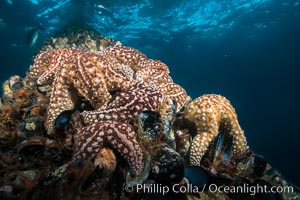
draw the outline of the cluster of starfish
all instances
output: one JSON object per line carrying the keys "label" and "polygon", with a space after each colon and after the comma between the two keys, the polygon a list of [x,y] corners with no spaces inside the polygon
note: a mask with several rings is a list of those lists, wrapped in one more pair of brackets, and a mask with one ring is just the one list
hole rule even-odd
{"label": "cluster of starfish", "polygon": [[53,124],[58,115],[65,110],[72,110],[79,94],[89,101],[94,108],[98,109],[106,103],[110,101],[111,97],[110,92],[128,89],[132,85],[139,81],[142,81],[154,87],[163,95],[165,99],[170,98],[176,100],[178,111],[189,99],[185,90],[178,85],[174,83],[169,74],[168,67],[160,61],[149,59],[143,54],[134,49],[123,46],[114,46],[97,53],[93,53],[80,50],[70,49],[60,49],[47,51],[40,54],[35,58],[34,63],[30,70],[31,75],[38,77],[37,84],[42,85],[49,84],[53,85],[46,125],[48,134],[54,134],[54,129]]}
{"label": "cluster of starfish", "polygon": [[30,69],[30,74],[37,78],[37,85],[52,84],[47,117],[45,125],[49,135],[55,134],[54,122],[58,115],[64,111],[73,109],[79,95],[90,102],[95,110],[89,111],[84,111],[78,115],[83,119],[84,126],[77,129],[74,142],[74,158],[94,156],[106,145],[113,147],[126,159],[135,175],[139,175],[144,166],[145,153],[141,143],[138,139],[137,119],[144,110],[158,111],[163,116],[167,114],[170,104],[174,104],[176,113],[184,108],[184,118],[194,123],[197,128],[197,134],[193,139],[190,151],[190,165],[199,165],[202,157],[208,149],[210,142],[217,138],[219,131],[224,131],[234,137],[233,150],[233,155],[238,156],[246,150],[246,139],[238,123],[234,109],[224,97],[213,95],[202,96],[190,103],[190,98],[182,87],[174,83],[170,76],[168,67],[160,61],[149,59],[143,54],[132,48],[119,45],[107,48],[102,51],[94,53],[72,49],[60,49],[47,51],[39,54],[34,60],[34,64]]}

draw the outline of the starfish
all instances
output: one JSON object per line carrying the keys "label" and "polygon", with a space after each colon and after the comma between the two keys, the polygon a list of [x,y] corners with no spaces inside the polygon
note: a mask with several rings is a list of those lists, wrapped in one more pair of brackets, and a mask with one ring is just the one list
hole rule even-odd
{"label": "starfish", "polygon": [[121,63],[131,66],[131,68],[135,71],[144,67],[146,67],[145,66],[144,62],[148,60],[147,56],[143,54],[137,50],[133,48],[125,46],[119,45],[115,45],[117,46],[111,46],[106,48],[102,51],[97,52],[99,55],[107,57],[113,57],[119,61]]}
{"label": "starfish", "polygon": [[163,101],[163,97],[159,91],[143,82],[138,82],[127,90],[121,91],[114,96],[109,102],[98,109],[93,111],[84,111],[80,114],[85,124],[91,124],[96,123],[101,120],[119,120],[130,123],[134,125],[134,120],[138,119],[140,113],[146,110],[156,111],[160,111]]}
{"label": "starfish", "polygon": [[98,121],[97,123],[77,129],[76,133],[74,137],[74,141],[75,145],[73,157],[75,159],[92,157],[97,155],[103,148],[109,147],[113,148],[119,152],[125,159],[128,163],[131,168],[134,175],[140,175],[144,167],[143,161],[144,157],[143,151],[136,138],[137,138],[136,134],[133,127],[129,124],[118,121],[110,120],[103,121]]}
{"label": "starfish", "polygon": [[137,50],[129,47],[123,46],[115,46],[113,47],[109,47],[102,51],[98,53],[101,55],[108,55],[114,57],[124,64],[130,65],[135,72],[135,79],[139,81],[143,81],[151,85],[160,91],[165,97],[165,98],[169,98],[173,99],[176,103],[177,107],[176,111],[179,111],[186,103],[190,101],[190,98],[182,87],[177,84],[175,84],[169,74],[170,73],[169,69],[166,64],[158,60],[149,59],[143,54]]}
{"label": "starfish", "polygon": [[53,87],[51,92],[50,101],[46,123],[48,134],[54,134],[54,129],[53,124],[57,116],[63,111],[73,109],[78,94],[82,96],[90,102],[92,106],[96,109],[100,107],[111,98],[109,91],[128,88],[132,82],[130,79],[133,71],[128,67],[117,62],[112,58],[108,57],[102,57],[97,54],[92,53],[79,50],[69,49],[59,49],[43,53],[36,58],[32,71],[37,74],[39,73],[39,68],[43,69],[46,64],[48,68],[37,80],[37,84],[43,85],[52,83]]}
{"label": "starfish", "polygon": [[186,106],[183,114],[184,118],[192,122],[194,122],[197,129],[197,135],[193,138],[190,150],[190,164],[193,166],[200,166],[200,162],[202,157],[207,151],[210,143],[218,137],[219,132],[223,132],[225,134],[229,134],[233,139],[233,145],[232,154],[233,158],[237,158],[245,152],[247,148],[245,135],[238,122],[237,115],[234,108],[226,98],[219,95],[211,94],[207,95],[204,95],[196,99]]}
{"label": "starfish", "polygon": [[135,76],[137,80],[142,80],[148,84],[151,85],[157,89],[163,95],[165,99],[169,98],[175,101],[176,103],[176,112],[178,112],[186,103],[190,101],[190,98],[182,87],[175,83],[173,81],[170,75],[169,74],[169,70],[167,66],[163,63],[161,61],[153,60],[150,59],[143,62],[144,66],[144,67],[140,69],[136,72]]}
{"label": "starfish", "polygon": [[179,85],[175,83],[166,83],[162,82],[161,84],[157,84],[156,88],[164,95],[164,98],[168,98],[174,100],[176,105],[176,112],[179,112],[187,103],[191,101],[191,99],[187,94],[185,90]]}
{"label": "starfish", "polygon": [[[175,110],[173,101],[169,98],[165,99],[159,91],[153,87],[143,82],[138,82],[127,90],[117,93],[109,102],[98,109],[93,111],[84,111],[78,115],[86,126],[97,122],[101,120],[118,120],[132,125],[138,133],[144,132],[141,128],[141,113],[145,111],[150,111],[158,113],[163,123],[162,124],[164,139],[171,144],[173,144],[174,140],[172,133],[170,129],[170,124],[173,120]],[[144,144],[146,142],[140,141]]]}
{"label": "starfish", "polygon": [[109,101],[111,97],[110,92],[118,90],[124,91],[137,82],[142,81],[158,90],[164,97],[164,99],[172,99],[176,102],[178,111],[188,102],[189,98],[183,88],[173,82],[169,74],[169,69],[165,64],[158,60],[149,59],[143,54],[133,48],[122,46],[109,47],[100,52],[94,53],[72,49],[62,49],[52,50],[39,54],[35,59],[35,64],[31,67],[30,74],[34,77],[38,76],[37,85],[53,84],[46,122],[47,131],[50,135],[54,133],[54,129],[53,124],[56,118],[62,111],[73,109],[78,95],[82,96],[89,101],[96,110]]}

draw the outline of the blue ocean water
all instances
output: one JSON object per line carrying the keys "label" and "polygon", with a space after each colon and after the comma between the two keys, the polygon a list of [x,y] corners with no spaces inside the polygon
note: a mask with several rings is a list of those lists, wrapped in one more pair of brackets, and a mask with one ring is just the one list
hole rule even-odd
{"label": "blue ocean water", "polygon": [[[182,0],[138,0],[134,1],[66,0],[0,0],[0,51],[1,55],[0,66],[0,82],[4,82],[10,75],[19,74],[24,76],[38,48],[53,34],[68,25],[85,26],[93,27],[103,35],[121,41],[124,45],[131,46],[145,53],[148,57],[161,60],[169,66],[172,78],[187,90],[190,96],[194,98],[207,93],[217,93],[227,97],[235,107],[242,127],[245,131],[249,145],[253,151],[264,156],[268,162],[281,171],[284,176],[296,185],[300,185],[299,160],[299,147],[300,141],[299,120],[300,106],[299,102],[300,88],[300,0],[196,0],[192,1]],[[28,48],[26,44],[27,31],[38,26],[42,24],[43,28],[36,46]]]}

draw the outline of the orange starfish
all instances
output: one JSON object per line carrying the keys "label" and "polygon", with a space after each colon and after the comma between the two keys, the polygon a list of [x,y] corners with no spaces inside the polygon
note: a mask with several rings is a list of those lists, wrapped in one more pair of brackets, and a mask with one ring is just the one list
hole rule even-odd
{"label": "orange starfish", "polygon": [[211,142],[217,138],[219,133],[222,132],[229,135],[233,137],[233,147],[232,152],[233,158],[237,158],[245,152],[247,148],[246,143],[246,138],[243,131],[240,126],[238,122],[237,115],[234,109],[230,103],[226,98],[219,95],[210,94],[208,95],[204,95],[196,99],[189,104],[187,106],[184,111],[184,118],[190,121],[195,123],[197,130],[197,135],[193,138],[190,151],[190,164],[194,166],[200,166],[200,162],[203,155],[206,153]]}

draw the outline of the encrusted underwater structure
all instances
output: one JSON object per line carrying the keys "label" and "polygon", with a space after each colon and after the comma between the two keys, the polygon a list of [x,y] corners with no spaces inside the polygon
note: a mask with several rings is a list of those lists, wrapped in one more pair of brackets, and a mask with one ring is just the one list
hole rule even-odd
{"label": "encrusted underwater structure", "polygon": [[[169,74],[169,69],[163,62],[151,59],[137,50],[123,45],[119,42],[103,37],[92,31],[71,29],[48,40],[35,57],[26,77],[12,76],[3,85],[3,94],[0,105],[0,199],[175,199],[300,199],[299,189],[287,181],[260,156],[254,154],[247,145],[244,133],[238,122],[237,114],[227,98],[214,94],[204,95],[192,100],[181,86],[173,82]],[[275,193],[231,192],[210,191],[209,185],[234,187],[243,186],[248,188],[260,186],[269,190],[273,187],[292,187],[293,191],[283,191]],[[174,188],[163,195],[159,188]],[[147,190],[138,189],[139,185],[143,185]],[[178,192],[180,188],[186,188],[186,192]]]}

